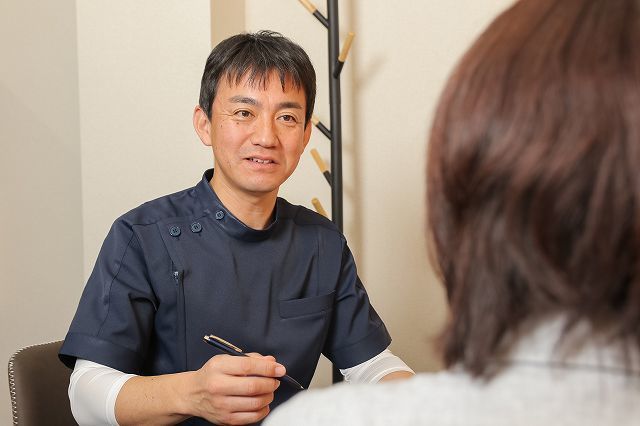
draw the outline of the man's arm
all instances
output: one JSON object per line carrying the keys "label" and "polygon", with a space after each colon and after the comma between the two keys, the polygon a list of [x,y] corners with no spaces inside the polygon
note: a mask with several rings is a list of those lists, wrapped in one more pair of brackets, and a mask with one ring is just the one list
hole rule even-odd
{"label": "man's arm", "polygon": [[273,399],[273,392],[280,384],[274,378],[284,374],[284,368],[272,358],[253,354],[251,358],[222,355],[214,357],[198,371],[146,377],[129,375],[105,366],[84,360],[78,360],[70,381],[69,394],[73,414],[79,425],[98,424],[119,425],[136,424],[175,424],[189,417],[198,416],[215,423],[236,424],[254,423],[269,413],[268,405]]}
{"label": "man's arm", "polygon": [[415,372],[403,371],[395,371],[384,376],[380,379],[381,383],[383,381],[404,380],[409,379],[415,376]]}

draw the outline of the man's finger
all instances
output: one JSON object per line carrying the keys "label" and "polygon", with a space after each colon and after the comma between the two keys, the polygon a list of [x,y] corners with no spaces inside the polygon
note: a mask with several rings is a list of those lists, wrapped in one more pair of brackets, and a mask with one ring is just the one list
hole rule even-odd
{"label": "man's finger", "polygon": [[219,366],[221,371],[226,374],[240,376],[252,376],[275,377],[281,377],[287,372],[284,366],[276,362],[264,358],[250,357],[225,357]]}
{"label": "man's finger", "polygon": [[223,380],[219,380],[216,384],[216,389],[217,393],[229,396],[242,396],[244,397],[271,394],[280,386],[280,382],[274,378],[261,377],[257,376],[239,376],[227,375]]}
{"label": "man's finger", "polygon": [[251,396],[228,396],[224,398],[224,406],[227,412],[246,412],[259,411],[273,402],[274,397],[273,393],[264,394]]}
{"label": "man's finger", "polygon": [[267,406],[258,411],[246,412],[236,412],[230,413],[225,416],[221,420],[227,425],[243,425],[256,423],[266,417],[270,410],[268,406]]}
{"label": "man's finger", "polygon": [[247,353],[247,354],[249,357],[265,359],[266,360],[274,361],[276,360],[274,356],[268,355],[266,356],[259,353],[251,352],[253,353]]}

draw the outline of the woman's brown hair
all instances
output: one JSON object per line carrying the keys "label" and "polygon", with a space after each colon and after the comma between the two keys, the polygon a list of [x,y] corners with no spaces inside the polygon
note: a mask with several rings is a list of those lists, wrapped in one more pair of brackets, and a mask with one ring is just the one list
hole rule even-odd
{"label": "woman's brown hair", "polygon": [[427,168],[428,224],[437,266],[447,290],[452,319],[443,336],[445,364],[461,364],[474,375],[486,375],[490,359],[511,343],[511,338],[525,320],[561,311],[572,324],[585,320],[595,327],[608,329],[612,337],[640,348],[640,2],[636,0],[521,0],[496,19],[468,51],[452,75],[441,98],[430,137]]}

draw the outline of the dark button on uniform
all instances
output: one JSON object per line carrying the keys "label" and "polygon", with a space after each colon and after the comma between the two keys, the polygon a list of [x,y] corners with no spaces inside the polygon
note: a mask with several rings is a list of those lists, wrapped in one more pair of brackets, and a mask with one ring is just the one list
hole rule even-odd
{"label": "dark button on uniform", "polygon": [[224,212],[222,210],[218,210],[215,214],[215,218],[218,220],[221,220],[224,216]]}
{"label": "dark button on uniform", "polygon": [[169,232],[171,236],[176,237],[180,235],[181,233],[180,227],[176,226],[172,226],[174,227],[171,227]]}
{"label": "dark button on uniform", "polygon": [[198,233],[202,230],[202,226],[199,222],[195,222],[190,225],[190,228],[193,233]]}

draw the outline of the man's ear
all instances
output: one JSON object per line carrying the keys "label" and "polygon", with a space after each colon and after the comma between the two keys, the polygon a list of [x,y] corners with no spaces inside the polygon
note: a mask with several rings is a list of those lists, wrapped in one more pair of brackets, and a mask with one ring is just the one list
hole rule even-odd
{"label": "man's ear", "polygon": [[312,125],[311,120],[309,120],[306,125],[304,132],[303,147],[303,149],[306,148],[307,144],[309,143],[312,130]]}
{"label": "man's ear", "polygon": [[193,117],[193,123],[195,130],[199,137],[202,143],[207,146],[211,146],[211,122],[207,115],[200,105],[197,105],[194,110]]}

